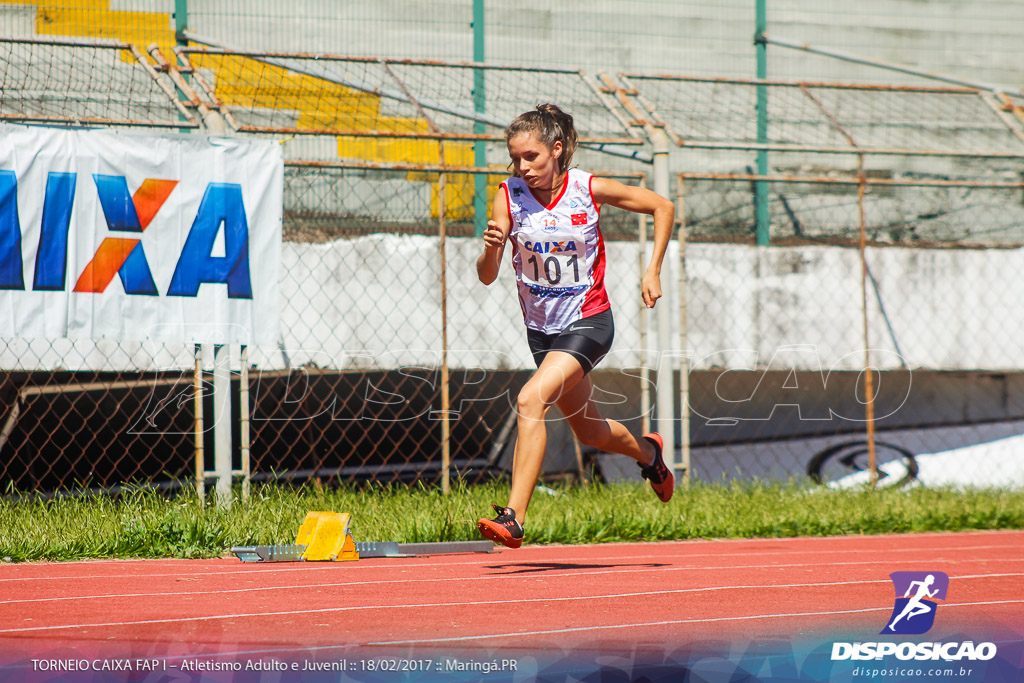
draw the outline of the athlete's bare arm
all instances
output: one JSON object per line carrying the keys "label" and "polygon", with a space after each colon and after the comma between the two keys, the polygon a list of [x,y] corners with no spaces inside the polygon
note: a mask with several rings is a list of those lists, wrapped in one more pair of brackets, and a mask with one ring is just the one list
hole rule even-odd
{"label": "athlete's bare arm", "polygon": [[612,179],[593,177],[591,188],[594,199],[599,205],[608,204],[622,209],[653,216],[654,230],[654,244],[652,258],[642,278],[641,287],[643,299],[648,308],[652,308],[662,295],[660,280],[661,267],[673,227],[675,207],[672,201],[644,188],[629,186]]}
{"label": "athlete's bare arm", "polygon": [[501,186],[496,194],[492,206],[492,216],[483,235],[485,244],[484,251],[478,258],[477,264],[478,278],[486,285],[491,284],[497,277],[505,245],[511,226],[511,219],[509,215],[505,187]]}
{"label": "athlete's bare arm", "polygon": [[905,593],[904,597],[908,597],[916,591],[916,597],[920,597],[924,595],[931,597],[939,590],[937,589],[933,592],[929,591],[926,583],[922,581],[917,581],[915,582],[911,582],[906,593]]}

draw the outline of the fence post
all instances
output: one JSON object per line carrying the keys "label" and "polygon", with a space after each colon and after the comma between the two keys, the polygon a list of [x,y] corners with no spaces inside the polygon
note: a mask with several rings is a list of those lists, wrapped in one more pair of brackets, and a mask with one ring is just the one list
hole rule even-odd
{"label": "fence post", "polygon": [[[441,372],[441,417],[442,484],[442,494],[450,493],[450,476],[451,462],[450,439],[450,406],[448,362],[447,292],[446,243],[446,226],[445,175],[442,171],[439,175],[438,185],[439,195],[439,228],[441,321],[442,343]],[[445,162],[443,142],[439,142],[442,166]]]}
{"label": "fence post", "polygon": [[[487,194],[487,176],[483,174],[474,174],[474,214],[475,234],[481,238],[485,230],[488,217]],[[473,61],[482,64],[485,60],[485,11],[484,0],[473,0]],[[479,114],[484,114],[486,109],[485,72],[481,69],[474,69],[474,80],[473,91],[474,111]],[[486,143],[484,140],[475,140],[474,145],[474,165],[479,168],[487,167]],[[478,119],[474,124],[474,134],[483,134],[487,132],[486,124]]]}
{"label": "fence post", "polygon": [[249,368],[248,363],[247,346],[242,344],[240,353],[239,421],[240,433],[240,448],[242,487],[242,500],[248,500],[251,487],[250,440]]}
{"label": "fence post", "polygon": [[202,358],[202,345],[197,343],[194,347],[194,414],[195,464],[195,481],[197,494],[200,504],[205,503],[205,474],[204,423],[204,409],[203,405],[204,393]]}
{"label": "fence post", "polygon": [[[648,333],[649,323],[649,311],[642,299],[637,302],[640,309],[640,327],[639,331],[640,339],[641,401],[641,415],[642,433],[651,432],[650,399],[649,381],[651,376],[649,364],[651,355],[648,348],[650,342]],[[646,267],[647,247],[648,215],[641,213],[637,213],[638,225],[639,275],[641,280]],[[645,179],[641,177],[640,186],[646,188],[647,184]]]}
{"label": "fence post", "polygon": [[[661,306],[657,306],[657,335],[660,354],[658,364],[656,398],[658,431],[662,437],[664,445],[663,453],[674,475],[676,471],[674,406],[674,371],[672,359],[671,312],[667,296]],[[652,127],[649,134],[652,142],[653,158],[654,192],[667,199],[670,195],[669,158],[670,141],[663,129]],[[663,289],[663,293],[672,291],[674,283],[668,283]]]}
{"label": "fence post", "polygon": [[866,186],[866,176],[864,170],[864,154],[858,154],[858,202],[859,224],[859,247],[861,262],[862,319],[864,347],[864,367],[867,434],[870,480],[871,488],[875,487],[878,479],[876,453],[874,414],[874,393],[868,321],[868,267],[866,259],[866,223],[864,202]]}
{"label": "fence post", "polygon": [[[755,223],[756,243],[762,246],[770,244],[770,232],[769,191],[768,180],[755,180]],[[766,0],[756,0],[756,26],[755,39],[757,66],[757,78],[762,80],[767,78],[767,42],[764,35],[767,27],[767,19]],[[760,84],[756,87],[757,95],[757,140],[760,145],[768,144],[768,93],[767,86]],[[760,148],[757,153],[757,171],[760,176],[768,176],[768,152]]]}
{"label": "fence post", "polygon": [[680,330],[680,411],[681,421],[680,468],[682,472],[682,482],[684,486],[689,486],[691,474],[689,395],[689,382],[690,358],[688,352],[687,329],[687,280],[685,254],[686,236],[684,178],[679,176],[677,182],[677,195],[676,210],[680,225],[678,234],[679,252]]}
{"label": "fence post", "polygon": [[[173,16],[174,20],[175,36],[176,44],[180,47],[187,47],[189,42],[186,33],[188,29],[188,0],[175,0],[175,7]],[[188,100],[185,94],[178,87],[178,99],[182,101]],[[178,131],[183,134],[190,134],[192,131],[188,129],[182,129]],[[182,75],[187,83],[191,75],[187,73]],[[179,119],[184,120],[184,116],[179,113]]]}
{"label": "fence post", "polygon": [[175,35],[176,41],[179,46],[188,46],[188,40],[184,34],[188,29],[188,0],[175,0],[174,18],[175,28]]}
{"label": "fence post", "polygon": [[230,370],[230,346],[225,344],[215,344],[214,349],[214,413],[216,421],[214,427],[216,489],[217,505],[222,508],[230,510],[232,495],[232,461],[231,457],[232,439],[231,383]]}

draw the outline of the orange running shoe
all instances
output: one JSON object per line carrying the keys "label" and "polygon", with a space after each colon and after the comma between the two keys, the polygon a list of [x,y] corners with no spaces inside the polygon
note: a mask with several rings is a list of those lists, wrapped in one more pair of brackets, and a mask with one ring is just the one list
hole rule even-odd
{"label": "orange running shoe", "polygon": [[484,519],[479,520],[478,527],[483,536],[495,542],[500,543],[510,548],[517,548],[521,546],[524,534],[523,528],[517,520],[513,509],[491,504],[498,515],[494,520]]}
{"label": "orange running shoe", "polygon": [[668,502],[673,495],[675,480],[673,473],[667,468],[662,457],[663,441],[660,435],[656,431],[642,436],[655,447],[655,457],[653,462],[646,466],[641,465],[641,476],[649,481],[658,498],[663,502]]}

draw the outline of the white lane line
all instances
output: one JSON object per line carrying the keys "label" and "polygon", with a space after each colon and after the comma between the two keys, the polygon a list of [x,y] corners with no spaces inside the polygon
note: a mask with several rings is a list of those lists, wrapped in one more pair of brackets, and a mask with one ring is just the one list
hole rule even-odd
{"label": "white lane line", "polygon": [[[299,567],[270,567],[260,563],[252,563],[248,568],[222,571],[206,571],[131,575],[117,574],[100,575],[21,577],[0,578],[0,582],[33,581],[116,579],[120,581],[133,579],[144,580],[169,577],[209,577],[232,576],[240,574],[253,575],[264,575],[270,573],[310,572],[316,570],[376,570],[394,569],[417,570],[428,567],[443,567],[449,569],[465,566],[470,567],[498,564],[589,563],[604,563],[628,560],[660,561],[674,559],[686,560],[703,557],[726,558],[730,557],[815,554],[881,552],[890,553],[909,552],[936,553],[954,551],[972,551],[1010,548],[1018,551],[1017,546],[999,545],[979,545],[975,546],[953,546],[926,548],[894,548],[888,549],[866,548],[835,550],[813,550],[793,552],[755,551],[736,553],[650,554],[603,557],[536,559],[525,557],[519,560],[511,560],[512,555],[496,555],[487,559],[463,562],[401,563],[404,558],[395,559],[393,565],[340,563],[314,563],[301,562]],[[824,566],[842,563],[820,562],[799,564],[807,567]],[[1017,558],[996,558],[989,561],[1021,561]],[[794,565],[763,565],[787,567]],[[933,561],[935,557],[927,557],[927,561]]]}
{"label": "white lane line", "polygon": [[[284,591],[335,588],[358,586],[424,583],[434,583],[450,581],[472,581],[529,578],[518,574],[501,574],[491,576],[412,579],[389,579],[332,583],[292,584],[277,586],[259,586],[246,588],[172,592],[101,594],[78,596],[58,596],[39,598],[6,600],[0,601],[1,605],[62,602],[68,601],[100,599],[104,600],[117,599],[172,597],[176,598],[206,595],[225,595],[239,593],[252,593],[258,591]],[[670,567],[626,570],[607,570],[599,572],[590,572],[586,571],[544,575],[558,577],[575,577],[611,573],[633,573],[659,571],[698,571],[705,568]],[[1024,576],[1024,573],[996,573],[991,574],[958,575],[950,578],[963,579],[1017,577]],[[736,569],[758,569],[778,567],[781,565],[745,565],[741,566],[707,568],[713,570]],[[844,583],[887,583],[888,580],[872,580],[870,581],[849,581]],[[871,564],[888,563],[884,561],[871,561],[845,564]],[[819,583],[815,584],[795,584],[800,586],[822,585],[839,585],[836,583]],[[707,587],[693,590],[717,590],[719,587]],[[786,567],[803,567],[808,565],[794,564]]]}
{"label": "white lane line", "polygon": [[[441,643],[487,639],[492,639],[504,641],[521,636],[564,634],[564,633],[674,625],[693,623],[705,623],[813,616],[824,616],[883,611],[888,612],[892,610],[892,604],[888,606],[846,610],[815,612],[765,614],[732,617],[674,620],[600,626],[577,627],[547,630],[506,632],[496,634],[428,639],[370,642],[366,644],[372,646]],[[959,607],[1024,603],[1024,600],[1008,600],[965,603],[957,603],[942,606],[944,610],[955,606]]]}
{"label": "white lane line", "polygon": [[[817,545],[823,543],[872,542],[878,540],[891,540],[912,541],[916,539],[939,537],[946,539],[980,536],[995,536],[1012,537],[1024,535],[1024,531],[1016,529],[990,529],[963,531],[899,532],[863,535],[801,536],[793,537],[723,538],[706,539],[702,538],[640,542],[629,541],[594,544],[585,547],[600,547],[606,549],[633,548],[643,546],[659,546],[676,545],[690,547],[704,545],[743,545],[757,543],[768,543],[780,545],[790,545],[800,543],[813,543]],[[217,562],[219,559],[186,560],[174,558],[95,558],[75,561],[68,565],[104,565],[117,564],[172,563],[190,565],[196,562]],[[985,546],[952,546],[945,548],[924,547],[916,548],[862,548],[850,550],[831,550],[785,551],[798,553],[863,552],[872,550],[905,551],[944,549],[999,548],[1017,548],[1013,543]],[[763,554],[785,554],[777,550],[763,551],[740,553],[712,553],[680,555],[686,557]],[[575,545],[553,544],[545,546],[527,546],[524,551],[571,548],[576,549],[584,546]],[[635,555],[622,558],[643,557],[648,555]],[[39,563],[28,563],[29,568]]]}
{"label": "white lane line", "polygon": [[[367,605],[252,613],[226,614],[146,620],[77,624],[52,625],[12,629],[0,629],[0,634],[123,626],[208,621],[254,617],[281,616],[386,609],[411,609],[445,607],[464,607],[529,603],[547,603],[595,600],[662,595],[721,591],[787,589],[890,583],[888,579],[875,580],[782,584],[729,585],[725,586],[647,591],[580,596],[528,598],[458,602],[442,602],[384,605]],[[980,603],[959,603],[964,604],[984,604]],[[962,579],[971,577],[956,577]],[[475,636],[481,638],[490,636]]]}

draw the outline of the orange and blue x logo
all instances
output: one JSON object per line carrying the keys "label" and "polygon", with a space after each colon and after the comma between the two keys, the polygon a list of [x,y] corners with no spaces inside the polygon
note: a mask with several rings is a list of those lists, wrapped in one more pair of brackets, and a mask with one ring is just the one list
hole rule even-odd
{"label": "orange and blue x logo", "polygon": [[[157,291],[140,239],[108,237],[103,240],[90,262],[82,272],[74,288],[75,292],[103,293],[115,275],[120,274],[126,293],[156,295]],[[94,178],[105,219],[110,230],[142,233],[149,225],[178,183],[174,180],[146,179],[133,195],[129,195],[126,179],[122,176],[113,176],[94,174]]]}

